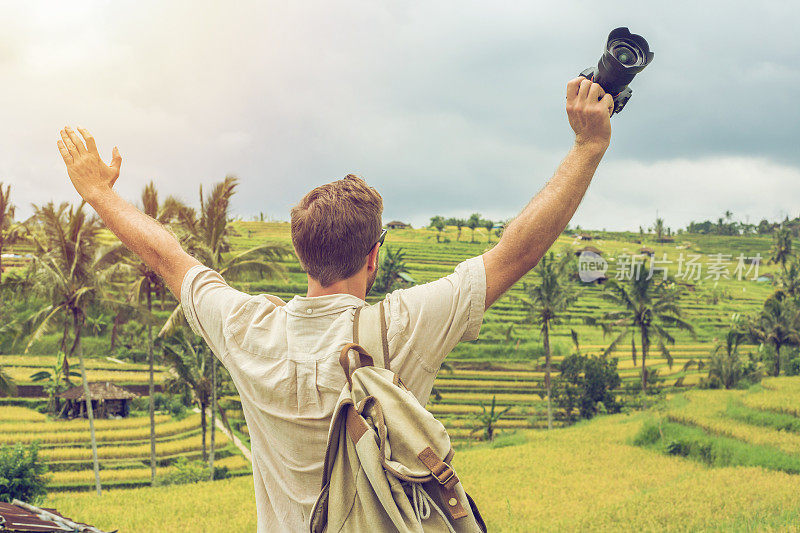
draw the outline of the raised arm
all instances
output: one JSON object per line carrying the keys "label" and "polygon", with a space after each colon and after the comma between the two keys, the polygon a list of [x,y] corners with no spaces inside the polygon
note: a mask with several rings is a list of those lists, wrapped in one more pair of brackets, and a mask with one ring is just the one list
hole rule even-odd
{"label": "raised arm", "polygon": [[118,149],[114,147],[111,165],[106,165],[100,157],[94,140],[86,129],[78,128],[85,142],[69,127],[60,132],[61,138],[57,144],[66,165],[69,177],[78,193],[95,209],[105,224],[122,242],[151,268],[162,277],[169,288],[179,301],[182,280],[189,268],[200,263],[183,250],[176,238],[158,222],[145,214],[116,194],[112,188],[120,174],[121,158]]}
{"label": "raised arm", "polygon": [[570,124],[575,133],[575,143],[550,180],[513,221],[509,223],[497,245],[483,255],[487,283],[485,306],[486,310],[508,289],[536,265],[564,229],[578,207],[609,144],[611,135],[610,116],[613,106],[612,97],[604,92],[601,86],[584,78],[575,78],[567,84],[566,110]]}

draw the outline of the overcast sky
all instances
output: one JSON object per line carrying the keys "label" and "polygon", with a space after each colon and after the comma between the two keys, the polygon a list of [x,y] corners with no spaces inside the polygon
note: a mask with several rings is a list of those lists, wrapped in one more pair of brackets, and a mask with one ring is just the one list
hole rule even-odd
{"label": "overcast sky", "polygon": [[356,172],[384,194],[384,219],[426,223],[431,215],[460,216],[476,211],[496,219],[514,216],[547,181],[574,139],[564,110],[565,82],[599,59],[609,30],[624,25],[647,38],[656,58],[633,82],[633,97],[622,114],[613,118],[612,144],[573,222],[585,227],[636,230],[661,215],[673,229],[732,210],[736,219],[754,221],[800,215],[800,40],[797,36],[800,5],[794,2],[623,2],[619,1],[483,2],[398,1],[274,2],[137,2],[0,2],[0,71],[3,101],[0,119],[0,180],[11,184],[20,216],[31,214],[30,204],[77,199],[55,145],[60,127],[67,125],[88,127],[106,159],[116,143],[124,159],[117,187],[125,198],[137,199],[146,181],[154,180],[160,191],[197,204],[198,188],[235,173],[242,180],[233,213],[247,218],[262,211],[271,218],[287,220],[290,207],[312,187]]}

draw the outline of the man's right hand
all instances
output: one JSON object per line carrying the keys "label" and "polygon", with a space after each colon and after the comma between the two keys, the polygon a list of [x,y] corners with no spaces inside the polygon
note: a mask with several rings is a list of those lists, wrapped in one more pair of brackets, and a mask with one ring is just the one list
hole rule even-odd
{"label": "man's right hand", "polygon": [[78,193],[88,202],[93,205],[97,197],[110,190],[119,176],[122,159],[116,146],[112,152],[112,160],[110,165],[106,165],[99,155],[95,141],[88,131],[82,128],[78,129],[86,144],[81,139],[69,126],[60,131],[61,140],[56,143],[67,168],[68,175]]}
{"label": "man's right hand", "polygon": [[600,85],[581,76],[567,83],[567,101],[566,106],[569,122],[576,136],[575,141],[577,145],[593,146],[605,150],[610,142],[611,130],[610,117],[613,112],[614,106],[612,95],[606,93]]}

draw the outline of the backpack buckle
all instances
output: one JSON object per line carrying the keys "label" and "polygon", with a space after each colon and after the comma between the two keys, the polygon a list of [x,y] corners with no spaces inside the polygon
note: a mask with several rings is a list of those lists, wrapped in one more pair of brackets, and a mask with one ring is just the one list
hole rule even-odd
{"label": "backpack buckle", "polygon": [[439,483],[449,489],[450,489],[460,482],[454,470],[447,462],[440,459],[430,447],[426,447],[423,451],[418,454],[418,458],[429,470]]}
{"label": "backpack buckle", "polygon": [[456,476],[455,472],[449,464],[445,462],[440,463],[446,467],[438,474],[434,473],[434,475],[438,482],[442,485],[446,485]]}

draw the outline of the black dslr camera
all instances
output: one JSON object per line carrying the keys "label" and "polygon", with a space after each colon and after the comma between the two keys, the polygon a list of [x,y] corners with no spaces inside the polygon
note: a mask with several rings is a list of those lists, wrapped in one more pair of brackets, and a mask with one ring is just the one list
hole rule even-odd
{"label": "black dslr camera", "polygon": [[631,97],[632,91],[628,86],[635,76],[641,71],[652,61],[654,54],[650,50],[647,42],[642,36],[630,33],[627,27],[621,27],[615,29],[609,34],[605,49],[597,66],[588,68],[579,74],[598,84],[608,93],[612,95],[614,103],[614,113],[619,113]]}

